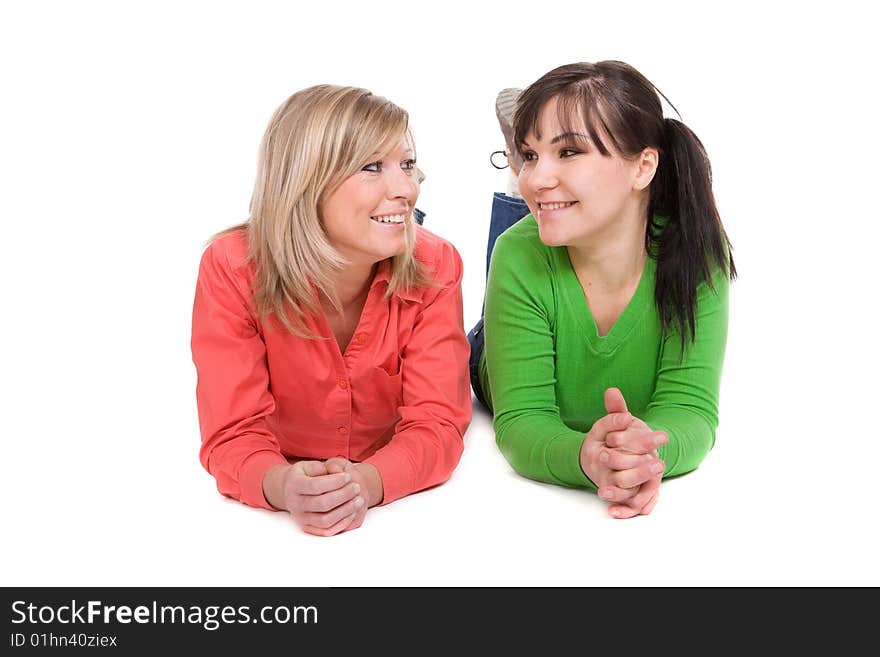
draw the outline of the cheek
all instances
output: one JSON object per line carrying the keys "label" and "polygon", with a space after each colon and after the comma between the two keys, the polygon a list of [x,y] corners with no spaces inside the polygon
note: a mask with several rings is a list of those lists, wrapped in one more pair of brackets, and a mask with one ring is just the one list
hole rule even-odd
{"label": "cheek", "polygon": [[531,185],[529,172],[524,168],[522,168],[517,179],[517,186],[522,196],[527,199],[532,199],[534,190]]}
{"label": "cheek", "polygon": [[624,172],[618,167],[608,167],[593,172],[590,177],[585,179],[585,183],[582,187],[585,195],[592,199],[594,203],[602,205],[615,204],[625,195],[628,188],[628,182]]}

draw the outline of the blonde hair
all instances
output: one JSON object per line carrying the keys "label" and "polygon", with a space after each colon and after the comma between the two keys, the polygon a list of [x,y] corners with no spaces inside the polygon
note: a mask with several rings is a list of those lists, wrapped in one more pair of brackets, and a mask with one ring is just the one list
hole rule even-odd
{"label": "blonde hair", "polygon": [[[261,142],[256,180],[247,221],[221,233],[244,229],[248,238],[248,260],[257,266],[252,290],[256,307],[261,317],[275,315],[291,333],[304,337],[315,337],[306,327],[306,317],[318,314],[320,302],[312,287],[325,296],[336,310],[341,308],[333,283],[332,272],[346,267],[348,263],[328,240],[319,215],[320,204],[348,178],[369,163],[379,149],[390,148],[403,137],[412,145],[407,112],[386,99],[361,88],[317,84],[293,94],[273,114]],[[391,258],[391,276],[386,293],[386,299],[398,291],[429,284],[424,268],[415,258],[415,227],[410,219],[405,226],[405,252]]]}

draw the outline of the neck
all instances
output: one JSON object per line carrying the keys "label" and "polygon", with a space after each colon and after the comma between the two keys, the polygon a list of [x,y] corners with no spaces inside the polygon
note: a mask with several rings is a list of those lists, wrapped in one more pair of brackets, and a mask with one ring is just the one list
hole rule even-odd
{"label": "neck", "polygon": [[633,282],[641,277],[647,255],[645,244],[646,217],[644,213],[635,213],[630,218],[615,222],[609,230],[586,243],[567,245],[570,260],[580,279],[588,282],[595,291],[603,293],[613,293],[629,288]]}
{"label": "neck", "polygon": [[[349,308],[362,303],[370,287],[378,265],[353,265],[334,273],[334,289],[343,313]],[[326,304],[328,311],[334,311],[331,305]]]}

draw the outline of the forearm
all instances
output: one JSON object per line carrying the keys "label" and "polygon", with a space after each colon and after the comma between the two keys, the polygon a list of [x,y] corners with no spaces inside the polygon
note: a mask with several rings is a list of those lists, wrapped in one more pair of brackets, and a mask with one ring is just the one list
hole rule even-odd
{"label": "forearm", "polygon": [[666,464],[665,477],[680,475],[697,469],[714,445],[716,428],[719,422],[719,401],[722,369],[727,337],[728,297],[728,282],[724,274],[716,274],[714,291],[705,282],[699,286],[695,340],[688,344],[683,354],[679,345],[680,337],[675,331],[666,336],[658,375],[652,399],[642,418],[652,429],[665,431],[670,441],[658,451]]}
{"label": "forearm", "polygon": [[206,469],[215,478],[219,492],[251,506],[270,509],[274,506],[264,496],[263,483],[266,474],[273,466],[287,465],[287,461],[277,446],[270,441],[258,440],[247,434],[218,445],[203,444],[202,453],[202,461]]}
{"label": "forearm", "polygon": [[643,419],[652,430],[664,431],[668,435],[669,442],[658,449],[660,457],[666,465],[664,478],[680,475],[693,471],[700,465],[714,445],[715,437],[715,429],[697,413],[684,409],[676,408],[654,408]]}
{"label": "forearm", "polygon": [[551,413],[507,413],[503,412],[496,414],[494,423],[497,443],[503,455],[517,473],[528,478],[564,486],[589,488],[595,490],[595,486],[580,468],[580,453],[585,437],[584,433],[570,429]]}
{"label": "forearm", "polygon": [[377,471],[382,487],[381,503],[386,504],[411,494],[443,483],[448,480],[460,460],[463,450],[463,437],[457,427],[436,420],[432,422],[407,427],[405,423],[389,443],[363,462]]}

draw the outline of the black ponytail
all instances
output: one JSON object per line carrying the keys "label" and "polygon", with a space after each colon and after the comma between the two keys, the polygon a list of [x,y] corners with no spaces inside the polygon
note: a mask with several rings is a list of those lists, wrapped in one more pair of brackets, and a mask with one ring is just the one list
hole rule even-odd
{"label": "black ponytail", "polygon": [[702,142],[685,124],[667,117],[663,122],[663,139],[657,171],[651,185],[647,239],[649,251],[657,261],[655,299],[664,332],[678,327],[683,352],[687,342],[695,339],[695,317],[698,285],[705,280],[713,290],[712,272],[717,267],[732,280],[736,274],[729,241],[723,227],[715,202],[712,186],[711,166]]}

